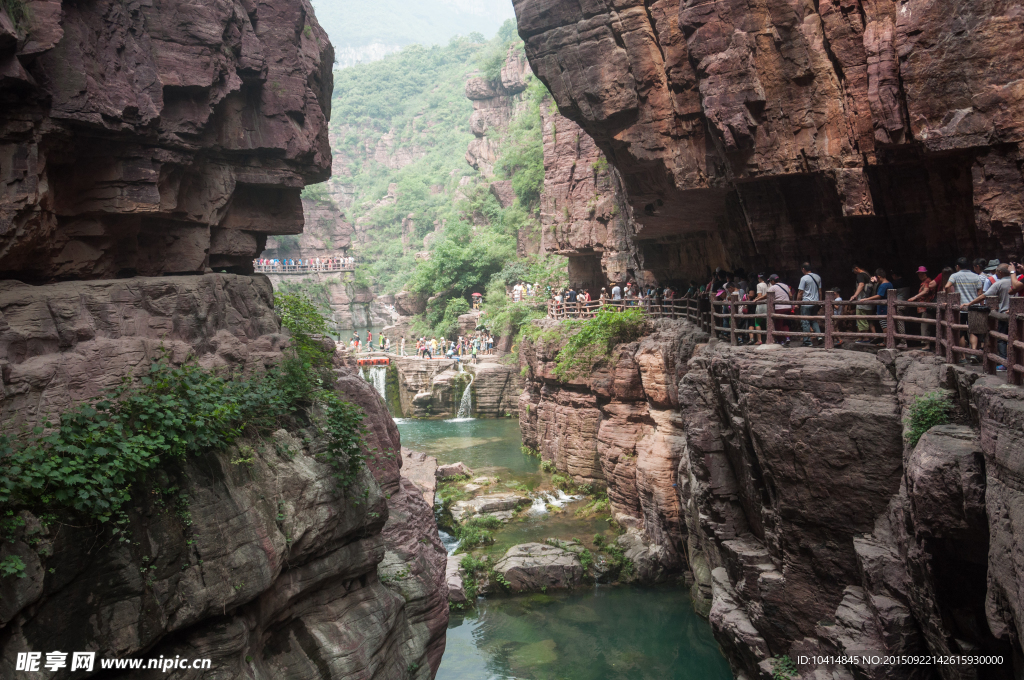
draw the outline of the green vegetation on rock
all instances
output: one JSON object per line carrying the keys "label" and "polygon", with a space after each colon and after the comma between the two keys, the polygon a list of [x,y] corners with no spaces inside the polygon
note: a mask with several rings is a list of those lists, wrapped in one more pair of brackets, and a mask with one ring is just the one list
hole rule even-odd
{"label": "green vegetation on rock", "polygon": [[13,518],[20,510],[75,513],[98,523],[113,523],[113,533],[124,539],[127,505],[139,494],[150,490],[165,495],[173,490],[159,488],[157,469],[180,464],[183,459],[224,450],[245,433],[266,434],[282,427],[315,427],[326,440],[326,450],[320,457],[332,467],[340,488],[349,486],[362,467],[363,413],[358,407],[341,399],[333,389],[330,349],[321,340],[326,324],[311,301],[294,296],[278,295],[277,309],[294,343],[279,367],[246,375],[206,370],[191,360],[174,366],[167,352],[155,359],[137,382],[127,378],[112,392],[89,400],[60,415],[58,419],[15,437],[0,435],[0,455],[6,471],[0,481],[0,511]]}
{"label": "green vegetation on rock", "polygon": [[947,424],[951,422],[950,415],[954,405],[940,392],[934,392],[915,398],[910,407],[906,423],[909,428],[907,438],[911,447],[916,446],[923,435],[934,426]]}

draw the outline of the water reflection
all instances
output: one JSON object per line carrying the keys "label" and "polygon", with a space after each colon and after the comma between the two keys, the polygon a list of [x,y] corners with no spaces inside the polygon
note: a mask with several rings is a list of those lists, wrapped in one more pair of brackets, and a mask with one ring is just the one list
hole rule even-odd
{"label": "water reflection", "polygon": [[541,594],[479,601],[477,610],[464,614],[453,612],[445,653],[437,680],[476,680],[484,678],[513,678],[528,680],[727,680],[732,675],[706,623],[693,612],[687,593],[677,588],[604,587],[571,594]]}

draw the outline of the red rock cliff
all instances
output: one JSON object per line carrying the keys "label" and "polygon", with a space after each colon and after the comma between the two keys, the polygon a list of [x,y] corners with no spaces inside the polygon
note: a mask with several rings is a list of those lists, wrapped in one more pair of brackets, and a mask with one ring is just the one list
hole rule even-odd
{"label": "red rock cliff", "polygon": [[[780,347],[735,348],[713,341],[687,322],[661,319],[637,342],[619,345],[587,374],[561,384],[551,372],[562,340],[525,340],[520,351],[528,381],[519,403],[523,442],[575,478],[606,488],[616,520],[628,531],[618,540],[642,580],[665,580],[683,571],[698,611],[708,616],[716,637],[739,678],[771,677],[776,656],[951,655],[1002,654],[999,667],[800,663],[801,678],[1008,678],[1020,673],[1024,544],[1020,521],[1024,499],[1018,480],[1024,470],[1024,396],[995,377],[984,377],[918,352],[870,354]],[[933,427],[914,447],[904,435],[913,398],[935,392],[958,399],[965,415],[961,423]]]}
{"label": "red rock cliff", "polygon": [[548,85],[561,111],[589,133],[621,173],[641,231],[636,240],[646,266],[662,280],[680,280],[718,266],[772,267],[792,273],[803,258],[818,262],[827,275],[846,276],[853,258],[871,265],[944,264],[959,255],[1020,253],[1024,210],[1020,144],[1024,139],[1024,106],[1018,78],[1024,64],[1024,35],[1016,2],[951,3],[934,0],[748,0],[670,0],[575,3],[555,0],[514,0],[520,30],[534,72]]}
{"label": "red rock cliff", "polygon": [[329,177],[331,162],[326,123],[330,115],[333,51],[307,0],[221,0],[211,3],[183,4],[169,0],[121,4],[26,0],[17,25],[0,10],[0,276],[36,281],[195,272],[218,267],[245,273],[269,234],[296,234],[302,231],[301,187]]}

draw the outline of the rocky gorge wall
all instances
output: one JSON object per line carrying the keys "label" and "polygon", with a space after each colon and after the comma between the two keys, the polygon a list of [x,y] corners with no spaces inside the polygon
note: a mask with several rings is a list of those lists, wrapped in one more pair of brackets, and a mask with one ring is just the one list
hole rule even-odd
{"label": "rocky gorge wall", "polygon": [[34,282],[202,272],[215,268],[247,273],[269,234],[299,234],[303,226],[300,192],[305,184],[329,177],[331,162],[326,123],[330,115],[333,50],[306,1],[224,2],[192,10],[164,0],[137,6],[26,0],[18,25],[4,12],[0,13],[0,99],[3,103],[0,127],[0,276]]}
{"label": "rocky gorge wall", "polygon": [[[550,373],[561,341],[550,338],[526,343],[520,352],[529,377],[519,404],[524,443],[576,478],[606,487],[617,522],[628,530],[619,540],[644,580],[665,580],[681,572],[691,586],[695,607],[707,616],[738,678],[770,677],[775,657],[823,654],[998,654],[1006,660],[1002,666],[798,666],[800,677],[945,678],[1016,678],[1024,667],[1020,634],[1024,603],[1021,599],[1020,475],[1024,470],[1024,394],[1001,381],[942,363],[930,355],[912,352],[868,354],[837,350],[729,347],[713,341],[687,322],[658,320],[639,342],[621,345],[588,376],[563,384]],[[961,416],[952,424],[933,428],[913,447],[906,441],[903,422],[914,397],[938,392],[959,405]]]}
{"label": "rocky gorge wall", "polygon": [[[297,235],[303,230],[302,187],[328,178],[332,166],[325,124],[330,115],[332,48],[306,0],[199,3],[76,3],[30,0],[2,4],[0,23],[0,433],[17,436],[142,373],[161,355],[176,365],[192,358],[203,369],[231,372],[261,370],[279,362],[289,341],[274,310],[272,284],[250,268],[270,234]],[[127,506],[128,540],[120,541],[110,528],[65,512],[40,514],[5,506],[0,587],[0,677],[14,677],[18,652],[95,649],[99,657],[209,657],[216,677],[431,678],[440,664],[448,615],[444,552],[423,490],[401,475],[400,434],[372,387],[337,361],[336,391],[363,411],[365,467],[345,490],[321,455],[327,444],[314,427],[294,426],[152,469]],[[192,670],[138,672],[139,677],[198,678]],[[25,565],[24,579],[7,572],[11,556]],[[71,677],[68,667],[50,676]]]}
{"label": "rocky gorge wall", "polygon": [[[65,519],[47,524],[25,511],[26,527],[0,547],[0,558],[17,554],[26,565],[26,579],[4,578],[1,583],[0,638],[5,675],[11,675],[17,652],[45,649],[93,649],[108,657],[175,655],[212,658],[213,667],[226,677],[285,676],[383,678],[432,677],[443,651],[448,612],[444,576],[446,556],[421,490],[401,475],[400,440],[396,426],[375,391],[351,369],[339,368],[337,390],[365,412],[367,466],[347,492],[337,488],[330,466],[316,458],[325,445],[315,431],[276,431],[269,440],[245,440],[163,471],[164,487],[177,487],[187,502],[187,517],[174,505],[163,505],[158,494],[138,498],[128,513],[133,540],[126,544],[110,539],[105,526],[79,526]],[[272,308],[272,289],[265,277],[213,274],[194,277],[143,278],[34,287],[11,282],[0,283],[0,359],[4,424],[31,426],[113,386],[125,375],[138,375],[165,350],[176,363],[191,355],[205,368],[252,369],[277,363],[287,342]]]}
{"label": "rocky gorge wall", "polygon": [[[1024,177],[1021,173],[1022,112],[1017,77],[1022,59],[1020,22],[1015,2],[948,3],[931,0],[734,0],[712,3],[684,0],[567,3],[556,0],[514,0],[518,24],[533,71],[548,86],[561,112],[589,134],[620,174],[639,229],[634,255],[661,282],[682,282],[717,267],[774,268],[782,275],[795,274],[805,258],[817,264],[829,280],[844,280],[855,259],[865,266],[946,265],[961,254],[1005,257],[1022,251]],[[562,242],[587,241],[586,224],[580,234]]]}

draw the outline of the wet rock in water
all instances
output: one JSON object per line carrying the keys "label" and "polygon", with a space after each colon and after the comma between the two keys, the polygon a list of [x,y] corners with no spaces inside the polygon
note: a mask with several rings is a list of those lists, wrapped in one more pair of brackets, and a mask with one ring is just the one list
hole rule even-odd
{"label": "wet rock in water", "polygon": [[583,574],[583,567],[577,555],[559,547],[538,543],[528,543],[512,547],[495,566],[495,571],[500,574],[508,581],[510,589],[514,592],[530,592],[551,589],[570,589],[581,585]]}
{"label": "wet rock in water", "polygon": [[452,517],[459,522],[477,515],[488,515],[493,516],[503,521],[508,521],[513,517],[516,509],[521,505],[531,503],[529,498],[510,492],[504,492],[476,497],[467,501],[457,501],[451,509]]}
{"label": "wet rock in water", "polygon": [[435,474],[437,479],[441,480],[453,477],[457,477],[468,476],[472,474],[472,470],[461,461],[456,463],[438,466]]}
{"label": "wet rock in water", "polygon": [[468,599],[465,590],[460,564],[464,555],[448,555],[445,576],[448,589],[448,598],[450,603],[465,603]]}

